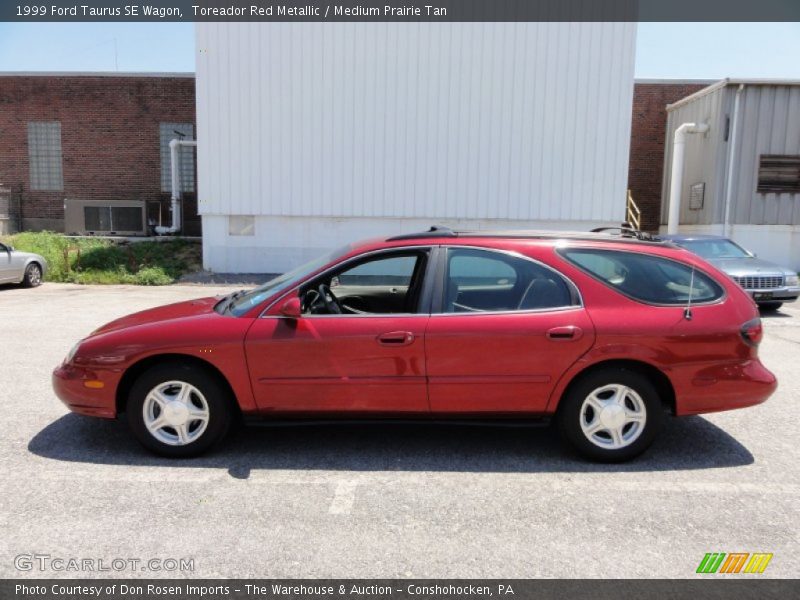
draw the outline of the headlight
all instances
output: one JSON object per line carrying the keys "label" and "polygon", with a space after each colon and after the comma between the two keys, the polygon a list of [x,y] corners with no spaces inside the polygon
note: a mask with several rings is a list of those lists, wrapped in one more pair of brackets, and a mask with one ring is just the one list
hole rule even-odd
{"label": "headlight", "polygon": [[785,278],[785,285],[795,287],[799,285],[800,281],[797,274],[787,274]]}
{"label": "headlight", "polygon": [[66,363],[70,363],[76,354],[80,346],[81,342],[78,342],[71,348],[66,357],[64,362]]}

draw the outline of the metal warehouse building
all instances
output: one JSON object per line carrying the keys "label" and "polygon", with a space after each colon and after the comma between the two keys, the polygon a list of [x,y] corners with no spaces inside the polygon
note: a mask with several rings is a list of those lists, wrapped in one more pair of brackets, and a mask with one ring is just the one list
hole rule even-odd
{"label": "metal warehouse building", "polygon": [[327,249],[360,238],[419,230],[435,223],[476,229],[492,227],[586,229],[624,219],[633,87],[635,23],[256,23],[197,23],[197,115],[199,211],[203,220],[204,267],[217,271],[283,271]]}
{"label": "metal warehouse building", "polygon": [[678,166],[681,184],[678,194],[680,210],[676,225],[680,232],[726,234],[761,257],[800,270],[800,81],[767,81],[726,79],[705,88],[667,107],[668,116],[663,186],[662,225],[668,225],[671,193],[671,178],[675,131],[684,123],[707,126],[707,132],[686,135],[683,164]]}

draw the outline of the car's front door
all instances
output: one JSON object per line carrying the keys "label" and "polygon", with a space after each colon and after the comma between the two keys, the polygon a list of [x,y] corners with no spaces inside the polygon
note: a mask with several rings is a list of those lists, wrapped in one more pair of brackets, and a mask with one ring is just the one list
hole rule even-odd
{"label": "car's front door", "polygon": [[443,279],[441,298],[427,328],[426,347],[430,405],[433,413],[539,413],[545,410],[549,396],[559,378],[593,343],[594,329],[574,286],[549,267],[519,255],[475,248],[449,248],[442,263]]}
{"label": "car's front door", "polygon": [[[424,335],[429,316],[423,292],[430,251],[427,247],[394,251],[385,251],[354,260],[302,286],[298,292],[303,301],[303,315],[299,318],[290,318],[271,313],[258,319],[247,333],[246,354],[257,404],[262,412],[305,413],[427,413],[429,409],[426,386]],[[342,313],[337,315],[325,302],[324,295],[335,301]]]}

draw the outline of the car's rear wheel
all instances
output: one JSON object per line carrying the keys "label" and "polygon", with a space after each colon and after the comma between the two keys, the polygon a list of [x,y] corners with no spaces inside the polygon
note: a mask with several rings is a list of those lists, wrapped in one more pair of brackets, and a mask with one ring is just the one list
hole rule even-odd
{"label": "car's rear wheel", "polygon": [[26,268],[22,282],[22,286],[30,288],[39,286],[42,281],[42,270],[39,264],[35,263],[31,263]]}
{"label": "car's rear wheel", "polygon": [[761,302],[757,304],[761,310],[772,311],[778,310],[783,304],[783,302]]}
{"label": "car's rear wheel", "polygon": [[646,450],[654,440],[663,423],[664,409],[657,390],[647,377],[638,372],[622,368],[608,368],[589,373],[571,385],[559,407],[558,424],[563,437],[581,454],[590,459],[602,462],[620,462],[634,458]]}
{"label": "car's rear wheel", "polygon": [[168,457],[190,457],[202,454],[223,438],[229,429],[233,415],[231,394],[218,379],[204,369],[188,364],[173,363],[153,368],[142,374],[132,386],[127,407],[127,415],[129,426],[140,443],[153,452]]}

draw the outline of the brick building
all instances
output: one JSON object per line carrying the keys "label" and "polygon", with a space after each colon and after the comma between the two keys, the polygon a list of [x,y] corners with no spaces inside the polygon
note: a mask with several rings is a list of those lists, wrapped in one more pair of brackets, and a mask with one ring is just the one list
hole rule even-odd
{"label": "brick building", "polygon": [[[195,84],[193,74],[92,74],[0,73],[0,187],[8,197],[4,200],[14,225],[25,229],[65,231],[65,203],[79,202],[78,219],[85,229],[100,233],[109,229],[134,230],[140,227],[145,232],[148,218],[170,224],[170,168],[168,143],[174,137],[194,139],[195,117]],[[184,234],[200,235],[200,221],[197,215],[193,150],[183,151],[181,175],[184,191]],[[129,207],[118,212],[112,212],[121,205]],[[111,226],[115,218],[123,223]]]}
{"label": "brick building", "polygon": [[658,232],[661,217],[662,191],[662,181],[664,168],[665,136],[667,121],[666,106],[700,90],[714,81],[702,80],[650,80],[643,79],[635,81],[633,102],[630,156],[629,162],[628,185],[634,199],[642,212],[642,230]]}

